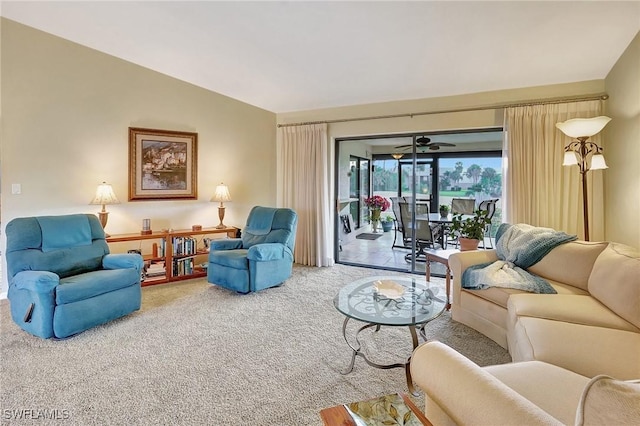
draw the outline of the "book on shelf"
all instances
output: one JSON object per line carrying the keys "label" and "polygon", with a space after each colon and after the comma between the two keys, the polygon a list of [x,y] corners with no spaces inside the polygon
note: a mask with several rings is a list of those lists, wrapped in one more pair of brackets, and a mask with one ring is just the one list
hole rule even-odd
{"label": "book on shelf", "polygon": [[172,276],[190,275],[194,273],[194,260],[192,255],[191,257],[187,257],[175,259],[174,258],[173,263]]}
{"label": "book on shelf", "polygon": [[165,262],[159,262],[157,263],[152,263],[147,267],[146,272],[146,276],[148,277],[163,276],[166,274],[166,269],[164,263]]}

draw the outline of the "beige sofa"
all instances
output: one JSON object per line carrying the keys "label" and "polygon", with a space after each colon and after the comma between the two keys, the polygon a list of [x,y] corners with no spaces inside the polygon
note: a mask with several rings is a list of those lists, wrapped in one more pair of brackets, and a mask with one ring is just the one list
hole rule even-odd
{"label": "beige sofa", "polygon": [[414,380],[425,393],[425,415],[433,425],[572,425],[637,425],[640,418],[640,383],[620,381],[604,376],[597,376],[592,379],[548,363],[537,361],[528,361],[481,368],[457,352],[441,343],[433,341],[420,346],[414,351],[411,362],[411,372]]}
{"label": "beige sofa", "polygon": [[567,369],[588,378],[604,373],[621,380],[640,379],[640,253],[633,248],[615,243],[574,241],[556,247],[539,262],[528,270],[548,280],[559,294],[534,294],[510,289],[494,287],[483,290],[461,289],[461,276],[470,265],[496,261],[496,250],[484,250],[456,253],[450,257],[449,262],[453,276],[452,318],[477,330],[508,349],[514,361],[540,361]]}

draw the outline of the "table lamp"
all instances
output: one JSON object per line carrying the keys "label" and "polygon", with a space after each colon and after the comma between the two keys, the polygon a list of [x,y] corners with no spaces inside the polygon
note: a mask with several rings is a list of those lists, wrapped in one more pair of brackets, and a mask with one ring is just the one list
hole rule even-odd
{"label": "table lamp", "polygon": [[[99,219],[103,229],[105,228],[108,220],[108,213],[105,207],[108,204],[118,204],[120,203],[115,194],[113,190],[111,185],[104,182],[97,187],[96,193],[94,199],[88,204],[95,205],[102,205],[102,208],[100,212],[98,212]],[[110,236],[105,233],[106,238]]]}
{"label": "table lamp", "polygon": [[215,227],[218,229],[223,229],[227,227],[223,224],[223,220],[225,215],[225,210],[224,201],[231,201],[230,194],[228,188],[225,184],[222,183],[216,187],[215,193],[211,200],[213,202],[220,202],[218,209],[218,213],[220,222],[218,226]]}

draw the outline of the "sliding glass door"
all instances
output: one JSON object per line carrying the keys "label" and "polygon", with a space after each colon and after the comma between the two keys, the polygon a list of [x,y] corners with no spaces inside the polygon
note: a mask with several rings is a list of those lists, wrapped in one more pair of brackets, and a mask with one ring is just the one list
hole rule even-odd
{"label": "sliding glass door", "polygon": [[[499,225],[502,187],[501,162],[502,130],[430,135],[422,138],[417,135],[385,136],[340,139],[336,141],[335,174],[336,211],[335,231],[336,241],[335,256],[336,262],[382,269],[421,273],[425,271],[424,256],[416,258],[415,251],[420,249],[412,241],[412,229],[421,228],[409,220],[405,227],[398,207],[402,203],[409,203],[412,211],[424,221],[424,211],[437,212],[440,204],[451,205],[452,198],[474,198],[477,207],[484,199],[498,199],[498,207],[493,222]],[[388,220],[387,226],[374,229],[369,219],[369,212],[364,200],[371,195],[378,195],[388,200],[392,206],[381,214],[381,220]],[[421,139],[436,143],[437,147],[426,144],[413,144]],[[434,265],[434,273],[438,273],[438,265]],[[498,226],[492,226],[494,234]]]}

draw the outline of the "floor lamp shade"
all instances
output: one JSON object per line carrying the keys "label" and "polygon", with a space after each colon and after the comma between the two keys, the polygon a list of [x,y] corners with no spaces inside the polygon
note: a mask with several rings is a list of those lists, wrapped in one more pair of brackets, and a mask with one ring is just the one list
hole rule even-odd
{"label": "floor lamp shade", "polygon": [[213,202],[221,202],[218,208],[218,212],[220,223],[216,228],[219,229],[227,228],[223,223],[225,213],[225,209],[224,202],[232,201],[228,187],[223,183],[222,183],[216,187],[215,193],[211,200]]}
{"label": "floor lamp shade", "polygon": [[99,219],[104,229],[106,226],[108,219],[108,213],[105,206],[109,204],[118,204],[120,203],[115,194],[111,185],[104,182],[97,187],[95,196],[89,204],[94,205],[101,205],[102,207],[101,211],[98,213]]}
{"label": "floor lamp shade", "polygon": [[599,133],[612,118],[604,116],[589,118],[577,118],[557,123],[556,127],[569,137],[576,139],[569,143],[564,149],[564,157],[563,166],[568,166],[577,165],[581,174],[583,207],[584,235],[585,241],[589,241],[589,224],[586,174],[591,170],[605,169],[608,167],[602,154],[603,149],[597,144],[588,140],[591,137]]}

